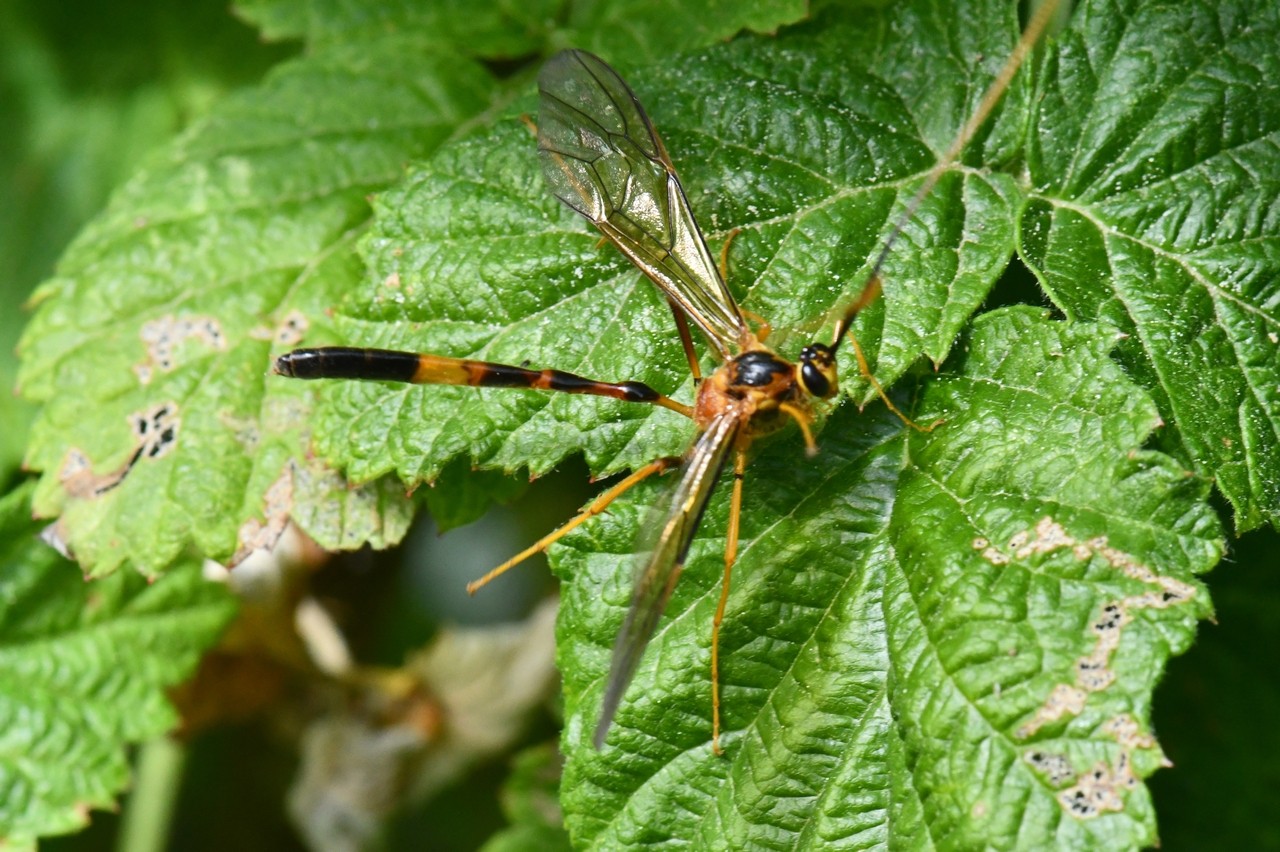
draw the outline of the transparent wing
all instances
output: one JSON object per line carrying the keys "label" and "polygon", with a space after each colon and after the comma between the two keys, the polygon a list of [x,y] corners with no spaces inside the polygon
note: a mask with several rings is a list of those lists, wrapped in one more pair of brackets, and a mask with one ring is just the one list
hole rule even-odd
{"label": "transparent wing", "polygon": [[540,105],[538,140],[544,175],[555,196],[588,219],[699,325],[725,359],[736,351],[747,327],[706,246],[668,154],[634,93],[612,68],[592,54],[575,49],[559,53],[546,63],[539,76]]}
{"label": "transparent wing", "polygon": [[619,704],[661,616],[682,570],[691,543],[742,424],[742,419],[736,410],[731,410],[713,420],[691,449],[680,480],[673,491],[671,505],[652,551],[648,554],[636,579],[631,604],[615,645],[600,718],[594,738],[597,749],[602,745]]}

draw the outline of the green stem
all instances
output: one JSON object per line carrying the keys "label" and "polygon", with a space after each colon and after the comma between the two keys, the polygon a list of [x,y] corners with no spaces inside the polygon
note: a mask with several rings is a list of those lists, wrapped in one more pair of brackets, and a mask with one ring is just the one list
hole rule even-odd
{"label": "green stem", "polygon": [[135,787],[127,802],[117,843],[117,852],[162,852],[166,847],[175,804],[186,757],[186,747],[165,735],[144,743],[138,756]]}

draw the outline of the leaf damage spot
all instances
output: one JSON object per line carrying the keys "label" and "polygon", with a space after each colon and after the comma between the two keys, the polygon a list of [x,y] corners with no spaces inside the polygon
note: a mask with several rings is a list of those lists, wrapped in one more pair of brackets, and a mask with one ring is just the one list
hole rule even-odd
{"label": "leaf damage spot", "polygon": [[155,376],[155,371],[168,372],[174,370],[176,349],[187,341],[194,338],[215,351],[224,351],[227,347],[226,337],[218,320],[207,316],[194,316],[178,317],[167,315],[161,318],[144,323],[140,333],[141,338],[147,349],[146,359],[132,367],[141,384],[149,384]]}
{"label": "leaf damage spot", "polygon": [[241,526],[238,532],[238,548],[228,564],[234,566],[242,562],[255,551],[272,549],[277,543],[287,527],[294,502],[294,464],[291,462],[285,465],[280,475],[266,491],[263,497],[263,518],[249,518]]}
{"label": "leaf damage spot", "polygon": [[1076,716],[1082,713],[1089,694],[1101,691],[1114,684],[1116,677],[1109,664],[1121,641],[1125,627],[1132,621],[1134,610],[1146,608],[1162,609],[1188,601],[1195,596],[1194,586],[1174,578],[1159,575],[1127,553],[1110,546],[1105,535],[1082,541],[1071,536],[1064,528],[1050,517],[1044,517],[1033,530],[1017,533],[1009,543],[1016,559],[1025,559],[1034,555],[1046,555],[1062,549],[1070,549],[1077,560],[1084,561],[1098,557],[1131,579],[1150,587],[1147,591],[1104,602],[1089,629],[1095,637],[1094,647],[1090,652],[1076,660],[1074,684],[1058,684],[1030,720],[1018,728],[1014,735],[1021,739],[1030,738],[1046,725],[1068,716]]}
{"label": "leaf damage spot", "polygon": [[301,311],[294,309],[286,314],[272,336],[275,343],[281,346],[295,346],[302,341],[309,327],[309,321]]}
{"label": "leaf damage spot", "polygon": [[[1144,591],[1101,602],[1087,629],[1094,639],[1091,650],[1074,661],[1072,682],[1055,684],[1043,704],[1014,732],[1017,739],[1029,739],[1048,725],[1083,714],[1090,696],[1115,684],[1117,675],[1109,666],[1137,609],[1163,609],[1190,601],[1197,593],[1191,584],[1157,573],[1127,553],[1110,545],[1105,535],[1080,541],[1051,517],[1043,517],[1032,530],[1019,532],[1010,539],[1007,550],[995,549],[986,538],[975,538],[972,546],[994,564],[1005,564],[1010,558],[1021,560],[1067,550],[1082,563],[1096,558],[1145,587]],[[1124,713],[1103,723],[1098,731],[1115,740],[1120,749],[1114,763],[1100,761],[1079,775],[1067,755],[1039,747],[1026,750],[1022,758],[1055,788],[1072,783],[1056,795],[1064,810],[1082,820],[1123,809],[1125,792],[1139,784],[1131,764],[1135,750],[1157,748],[1156,738],[1142,730],[1136,719]]]}
{"label": "leaf damage spot", "polygon": [[1133,770],[1133,751],[1140,749],[1156,748],[1155,738],[1143,732],[1137,722],[1129,714],[1122,714],[1109,720],[1101,726],[1101,732],[1115,739],[1121,747],[1113,765],[1104,760],[1097,762],[1083,774],[1077,775],[1069,759],[1063,754],[1039,749],[1029,750],[1022,758],[1056,788],[1073,781],[1073,785],[1059,791],[1056,797],[1062,807],[1078,819],[1090,819],[1108,812],[1116,812],[1123,809],[1123,793],[1136,787],[1140,781]]}
{"label": "leaf damage spot", "polygon": [[247,335],[250,339],[269,342],[275,345],[290,347],[295,346],[302,342],[310,326],[310,321],[304,313],[297,309],[292,309],[273,327],[265,325],[257,325],[250,329]]}
{"label": "leaf damage spot", "polygon": [[989,540],[983,537],[976,537],[972,543],[972,547],[976,550],[981,551],[981,556],[995,566],[1008,564],[1010,560],[1008,556],[997,548],[992,545]]}
{"label": "leaf damage spot", "polygon": [[[1127,714],[1122,714],[1105,723],[1102,727],[1103,732],[1113,736],[1120,745],[1127,750],[1132,751],[1136,749],[1150,749],[1156,747],[1157,743],[1153,735],[1143,732],[1137,721]],[[1172,765],[1166,761],[1165,766]]]}
{"label": "leaf damage spot", "polygon": [[1046,516],[1037,525],[1034,531],[1022,531],[1014,535],[1009,542],[1009,548],[1013,550],[1016,558],[1022,560],[1034,555],[1045,555],[1067,546],[1073,546],[1075,541],[1064,528],[1050,517]]}
{"label": "leaf damage spot", "polygon": [[39,534],[39,539],[52,548],[65,559],[74,561],[76,557],[69,543],[64,525],[61,519],[45,527]]}
{"label": "leaf damage spot", "polygon": [[1042,727],[1066,716],[1077,716],[1082,712],[1087,701],[1087,690],[1066,684],[1057,684],[1044,703],[1036,712],[1031,721],[1018,728],[1015,734],[1019,739],[1025,739],[1031,736]]}
{"label": "leaf damage spot", "polygon": [[236,416],[229,412],[223,411],[218,414],[219,422],[231,432],[235,441],[242,446],[247,454],[252,454],[256,452],[262,438],[262,433],[260,427],[260,421]]}
{"label": "leaf damage spot", "polygon": [[376,296],[380,302],[388,301],[395,304],[405,304],[414,291],[413,287],[405,287],[398,272],[392,272],[383,279],[381,287]]}
{"label": "leaf damage spot", "polygon": [[1060,792],[1057,797],[1064,809],[1079,819],[1090,819],[1107,812],[1117,812],[1123,809],[1123,791],[1136,787],[1138,780],[1132,771],[1129,753],[1125,750],[1119,756],[1114,767],[1101,760],[1073,786]]}
{"label": "leaf damage spot", "polygon": [[1075,770],[1066,756],[1059,753],[1049,752],[1037,749],[1025,753],[1022,758],[1047,779],[1055,788],[1072,780],[1076,777]]}
{"label": "leaf damage spot", "polygon": [[59,470],[59,479],[68,495],[75,498],[90,499],[98,497],[117,487],[140,461],[159,458],[170,452],[176,444],[180,428],[177,403],[164,402],[130,415],[128,421],[134,437],[135,449],[121,466],[107,473],[95,474],[87,454],[77,448],[69,448]]}

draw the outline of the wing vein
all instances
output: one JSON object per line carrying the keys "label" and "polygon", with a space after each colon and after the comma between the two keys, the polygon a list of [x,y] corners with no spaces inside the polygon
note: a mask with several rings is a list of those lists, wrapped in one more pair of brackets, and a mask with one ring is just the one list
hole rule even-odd
{"label": "wing vein", "polygon": [[739,349],[750,334],[748,328],[711,255],[665,147],[631,89],[601,60],[583,51],[566,51],[549,60],[539,78],[540,100],[538,138],[544,176],[556,197],[597,226],[671,301],[678,305],[703,332],[724,359]]}

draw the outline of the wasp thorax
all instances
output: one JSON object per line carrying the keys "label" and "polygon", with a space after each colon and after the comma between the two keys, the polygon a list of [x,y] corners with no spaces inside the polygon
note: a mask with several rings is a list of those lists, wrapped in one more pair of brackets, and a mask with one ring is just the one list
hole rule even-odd
{"label": "wasp thorax", "polygon": [[812,396],[825,399],[834,395],[838,389],[838,378],[834,354],[829,346],[815,342],[801,350],[798,379],[803,389]]}
{"label": "wasp thorax", "polygon": [[759,349],[742,353],[731,362],[731,384],[739,387],[764,388],[779,382],[785,382],[790,378],[791,366],[769,350]]}

